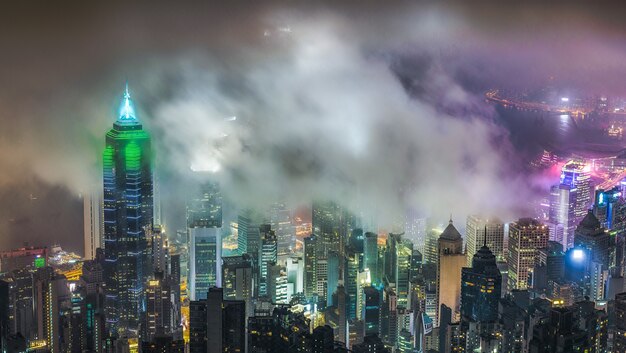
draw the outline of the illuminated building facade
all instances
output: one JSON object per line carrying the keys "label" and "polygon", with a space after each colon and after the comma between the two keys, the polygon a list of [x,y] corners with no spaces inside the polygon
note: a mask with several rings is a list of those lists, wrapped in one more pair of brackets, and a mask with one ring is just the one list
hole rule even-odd
{"label": "illuminated building facade", "polygon": [[560,184],[552,187],[550,197],[549,221],[552,225],[553,233],[550,238],[554,241],[561,243],[564,249],[572,248],[573,244],[573,235],[578,221],[577,214],[577,201],[578,189],[568,184]]}
{"label": "illuminated building facade", "polygon": [[317,294],[317,273],[318,243],[318,236],[312,233],[310,236],[304,239],[304,293],[308,301],[315,295]]}
{"label": "illuminated building facade", "polygon": [[595,196],[593,208],[593,213],[601,224],[606,229],[613,229],[614,221],[619,217],[618,213],[619,209],[618,205],[622,199],[622,193],[619,187],[617,186],[610,190],[606,190],[599,189],[595,191]]}
{"label": "illuminated building facade", "polygon": [[200,185],[197,195],[189,201],[187,207],[187,222],[189,241],[188,249],[189,253],[188,287],[191,300],[205,299],[210,286],[221,286],[222,226],[222,198],[219,186],[215,183],[207,182]]}
{"label": "illuminated building facade", "polygon": [[575,214],[578,221],[586,215],[588,209],[591,204],[591,194],[592,190],[591,185],[591,175],[589,166],[582,162],[571,161],[563,166],[560,179],[560,184],[570,185],[572,189],[576,189]]}
{"label": "illuminated building facade", "polygon": [[153,201],[152,154],[150,137],[142,128],[141,124],[137,119],[136,112],[127,87],[123,97],[118,116],[112,128],[106,135],[106,145],[103,155],[103,177],[104,193],[103,206],[105,253],[106,303],[106,315],[108,332],[112,335],[124,332],[137,333],[145,279],[148,274],[147,247],[145,230],[153,226]]}
{"label": "illuminated building facade", "polygon": [[102,219],[102,194],[99,187],[98,190],[93,190],[83,195],[83,213],[84,245],[84,259],[91,260],[96,257],[96,248],[103,248],[102,229],[103,224]]}
{"label": "illuminated building facade", "polygon": [[501,262],[505,262],[504,251],[504,225],[499,219],[490,219],[474,215],[467,216],[465,239],[466,243],[466,248],[467,266],[471,267],[474,254],[478,252],[485,239],[487,246],[496,257],[496,261]]}
{"label": "illuminated building facade", "polygon": [[460,307],[461,281],[461,272],[466,262],[463,250],[463,241],[461,235],[454,226],[451,219],[448,225],[440,235],[438,241],[438,250],[437,285],[436,289],[438,302],[436,310],[436,322],[440,322],[439,311],[442,304],[452,309],[453,322],[458,320]]}
{"label": "illuminated building facade", "polygon": [[533,269],[537,262],[538,254],[538,249],[546,248],[549,236],[549,228],[534,219],[528,218],[523,218],[509,224],[508,262],[508,290],[520,289],[523,290],[528,288],[528,280],[529,272]]}
{"label": "illuminated building facade", "polygon": [[269,224],[264,224],[259,228],[261,245],[259,251],[259,295],[261,297],[266,297],[269,293],[268,289],[269,281],[269,267],[277,263],[277,239],[275,233]]}
{"label": "illuminated building facade", "polygon": [[[249,255],[245,254],[240,256],[223,257],[222,271],[223,273],[222,277],[224,300],[244,300],[249,309],[252,305],[252,300],[254,287],[253,283],[253,270],[251,258]],[[246,313],[252,313],[248,309]]]}

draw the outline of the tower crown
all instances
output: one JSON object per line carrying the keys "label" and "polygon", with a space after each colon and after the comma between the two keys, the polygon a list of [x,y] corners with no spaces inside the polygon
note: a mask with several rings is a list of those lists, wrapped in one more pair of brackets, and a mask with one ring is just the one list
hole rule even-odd
{"label": "tower crown", "polygon": [[122,100],[120,106],[117,121],[123,123],[136,123],[137,121],[134,104],[132,100],[129,92],[128,83],[126,83],[125,89]]}

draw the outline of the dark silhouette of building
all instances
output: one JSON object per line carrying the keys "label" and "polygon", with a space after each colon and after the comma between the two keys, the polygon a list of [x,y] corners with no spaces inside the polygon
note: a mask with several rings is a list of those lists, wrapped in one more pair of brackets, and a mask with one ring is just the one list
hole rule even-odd
{"label": "dark silhouette of building", "polygon": [[352,350],[353,353],[390,353],[390,349],[386,348],[381,339],[376,335],[366,335],[362,343],[357,344],[353,345]]}
{"label": "dark silhouette of building", "polygon": [[141,353],[184,353],[185,349],[185,344],[183,340],[174,340],[171,335],[157,335],[152,338],[149,342],[142,342],[141,347]]}

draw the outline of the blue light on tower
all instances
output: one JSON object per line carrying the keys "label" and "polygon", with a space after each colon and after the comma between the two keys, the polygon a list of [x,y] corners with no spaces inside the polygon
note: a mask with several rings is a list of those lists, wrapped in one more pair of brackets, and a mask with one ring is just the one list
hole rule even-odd
{"label": "blue light on tower", "polygon": [[573,260],[577,262],[581,262],[584,261],[585,258],[585,254],[584,250],[580,249],[573,249],[572,254],[571,256]]}

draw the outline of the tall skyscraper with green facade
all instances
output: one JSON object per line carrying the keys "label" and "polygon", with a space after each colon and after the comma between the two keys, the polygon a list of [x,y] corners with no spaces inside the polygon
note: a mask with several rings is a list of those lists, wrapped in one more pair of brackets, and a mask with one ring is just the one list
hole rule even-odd
{"label": "tall skyscraper with green facade", "polygon": [[105,301],[106,325],[109,334],[114,336],[123,333],[132,335],[137,333],[145,279],[149,272],[145,231],[153,225],[153,197],[152,154],[150,137],[143,129],[139,121],[127,85],[116,120],[106,136],[106,146],[103,154],[104,222],[106,297]]}

